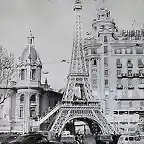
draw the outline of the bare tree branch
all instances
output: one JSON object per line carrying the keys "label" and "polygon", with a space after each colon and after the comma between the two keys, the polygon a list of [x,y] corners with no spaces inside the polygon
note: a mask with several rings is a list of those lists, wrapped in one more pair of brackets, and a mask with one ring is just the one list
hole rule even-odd
{"label": "bare tree branch", "polygon": [[[13,54],[12,53],[8,53],[8,52],[5,48],[1,47],[0,48],[0,87],[4,89],[0,89],[0,95],[1,93],[0,100],[0,104],[3,104],[7,98],[11,95],[12,90],[10,88],[16,83],[17,83],[18,73],[16,67],[15,58]],[[7,89],[8,87],[9,89]]]}

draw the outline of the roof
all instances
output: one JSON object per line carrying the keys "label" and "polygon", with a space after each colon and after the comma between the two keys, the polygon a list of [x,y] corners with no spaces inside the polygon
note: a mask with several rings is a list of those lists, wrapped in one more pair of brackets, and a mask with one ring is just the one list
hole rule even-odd
{"label": "roof", "polygon": [[29,59],[33,60],[34,61],[38,60],[37,59],[37,53],[34,47],[32,45],[31,47],[27,46],[22,53],[21,57],[21,61],[25,61]]}

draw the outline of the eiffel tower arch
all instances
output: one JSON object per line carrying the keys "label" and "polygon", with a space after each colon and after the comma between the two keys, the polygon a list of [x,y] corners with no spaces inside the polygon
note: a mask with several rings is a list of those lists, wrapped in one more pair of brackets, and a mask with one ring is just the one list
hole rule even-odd
{"label": "eiffel tower arch", "polygon": [[102,133],[105,134],[110,134],[114,133],[114,131],[110,124],[107,121],[103,115],[101,110],[100,103],[99,101],[94,101],[94,96],[93,98],[92,93],[89,81],[89,76],[86,67],[83,50],[82,44],[81,23],[81,15],[80,15],[82,8],[81,0],[75,0],[74,6],[73,10],[75,11],[76,21],[75,32],[73,42],[73,46],[71,59],[69,75],[68,76],[66,90],[63,96],[62,100],[63,101],[54,108],[44,117],[37,123],[38,126],[48,119],[49,117],[55,113],[57,113],[56,114],[53,121],[51,122],[50,127],[50,132],[54,133],[54,134],[58,133],[60,134],[67,123],[73,119],[86,118],[90,119],[97,123],[100,128]]}
{"label": "eiffel tower arch", "polygon": [[100,108],[89,106],[83,106],[85,107],[79,106],[74,107],[76,106],[71,107],[73,106],[62,106],[60,111],[55,121],[52,126],[50,131],[54,133],[58,133],[60,134],[62,132],[65,125],[72,120],[77,119],[82,119],[80,120],[87,119],[88,119],[96,123],[100,129],[101,131],[101,133],[105,134],[109,134],[114,132],[112,128],[112,127],[109,126],[106,120],[102,115],[102,114],[99,109]]}

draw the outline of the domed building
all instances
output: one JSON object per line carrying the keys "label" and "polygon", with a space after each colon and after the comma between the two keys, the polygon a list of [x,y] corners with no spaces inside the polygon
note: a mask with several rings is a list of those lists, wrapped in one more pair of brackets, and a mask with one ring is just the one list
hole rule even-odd
{"label": "domed building", "polygon": [[[62,93],[57,92],[52,89],[47,83],[47,79],[43,85],[41,82],[41,76],[42,64],[39,56],[35,48],[34,42],[34,38],[31,32],[30,31],[30,35],[26,38],[28,39],[28,43],[24,50],[19,58],[19,63],[18,61],[17,67],[19,75],[19,79],[17,85],[16,83],[15,88],[12,93],[11,97],[7,99],[7,107],[5,113],[7,113],[7,115],[3,114],[1,114],[0,125],[0,131],[2,132],[6,131],[21,132],[28,132],[31,127],[31,121],[34,119],[39,119],[45,116],[45,114],[57,104],[62,98]],[[11,113],[9,113],[9,110],[11,110]],[[46,122],[49,123],[49,121]],[[46,126],[45,129],[47,128]]]}

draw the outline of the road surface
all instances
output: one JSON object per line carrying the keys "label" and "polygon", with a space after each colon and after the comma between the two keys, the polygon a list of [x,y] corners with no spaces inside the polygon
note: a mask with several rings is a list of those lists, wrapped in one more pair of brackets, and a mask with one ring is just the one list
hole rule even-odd
{"label": "road surface", "polygon": [[88,136],[90,137],[85,137],[84,140],[84,144],[96,144],[95,139],[94,140],[93,136]]}

